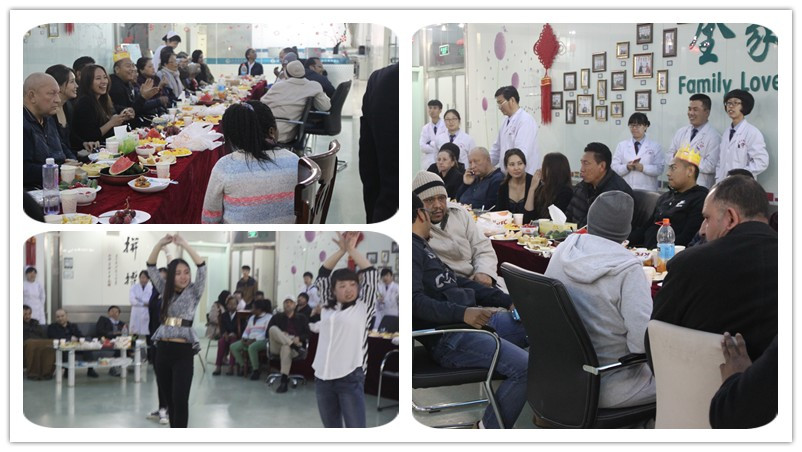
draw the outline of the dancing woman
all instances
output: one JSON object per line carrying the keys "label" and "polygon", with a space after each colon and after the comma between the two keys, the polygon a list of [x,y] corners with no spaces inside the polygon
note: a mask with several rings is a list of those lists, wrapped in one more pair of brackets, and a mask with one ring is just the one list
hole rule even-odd
{"label": "dancing woman", "polygon": [[[310,325],[310,330],[320,333],[316,356],[312,365],[315,371],[315,389],[321,419],[326,428],[366,428],[364,386],[368,355],[367,340],[370,321],[373,316],[380,278],[379,273],[356,247],[359,232],[337,233],[336,242],[339,248],[321,266],[316,282],[323,306],[320,321]],[[347,268],[331,271],[345,254],[349,255],[359,268],[359,274]]]}
{"label": "dancing woman", "polygon": [[[188,423],[188,402],[193,373],[193,344],[198,343],[198,338],[192,327],[193,319],[205,286],[207,269],[203,260],[182,236],[168,234],[155,245],[147,261],[147,269],[153,285],[164,296],[160,313],[162,322],[151,338],[157,343],[156,366],[157,382],[160,393],[164,395],[167,402],[171,428],[186,428]],[[161,248],[170,243],[174,243],[187,251],[197,268],[196,279],[193,283],[188,263],[182,259],[175,259],[168,263],[166,279],[161,276],[156,266],[157,258]]]}

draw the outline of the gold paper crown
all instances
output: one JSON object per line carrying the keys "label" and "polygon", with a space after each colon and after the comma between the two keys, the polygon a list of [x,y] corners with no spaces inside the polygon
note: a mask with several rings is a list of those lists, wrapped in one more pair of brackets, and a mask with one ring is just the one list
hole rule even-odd
{"label": "gold paper crown", "polygon": [[675,155],[675,158],[685,161],[699,167],[701,160],[701,156],[699,152],[687,144],[678,149]]}
{"label": "gold paper crown", "polygon": [[125,51],[118,51],[114,53],[113,58],[113,62],[115,63],[123,59],[130,59],[130,53]]}

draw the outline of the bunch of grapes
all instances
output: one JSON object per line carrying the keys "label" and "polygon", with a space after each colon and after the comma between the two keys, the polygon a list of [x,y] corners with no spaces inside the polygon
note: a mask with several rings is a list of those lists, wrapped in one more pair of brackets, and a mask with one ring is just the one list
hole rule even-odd
{"label": "bunch of grapes", "polygon": [[125,209],[117,211],[109,220],[109,224],[130,224],[135,216],[136,212],[135,210],[130,209],[128,198],[126,198]]}

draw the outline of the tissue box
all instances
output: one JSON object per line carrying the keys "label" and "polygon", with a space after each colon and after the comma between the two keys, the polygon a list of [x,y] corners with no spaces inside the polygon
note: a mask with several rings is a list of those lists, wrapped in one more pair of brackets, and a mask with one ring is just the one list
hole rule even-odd
{"label": "tissue box", "polygon": [[549,220],[541,220],[538,225],[540,234],[544,235],[551,231],[565,231],[567,230],[572,231],[576,231],[578,226],[577,223],[572,223],[568,222],[563,225],[558,225]]}

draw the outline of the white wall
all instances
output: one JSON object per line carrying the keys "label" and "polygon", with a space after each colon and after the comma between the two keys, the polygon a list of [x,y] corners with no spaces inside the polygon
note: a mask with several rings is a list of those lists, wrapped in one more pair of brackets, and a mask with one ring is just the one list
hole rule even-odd
{"label": "white wall", "polygon": [[[97,63],[107,68],[111,68],[115,41],[113,24],[74,23],[74,31],[71,35],[67,35],[64,24],[58,24],[60,36],[49,39],[47,29],[38,27],[30,30],[30,36],[16,37],[11,39],[23,39],[23,73],[25,77],[35,72],[43,72],[49,67],[56,64],[63,64],[72,68],[73,61],[81,56],[92,56]],[[21,86],[18,91],[21,92]]]}

